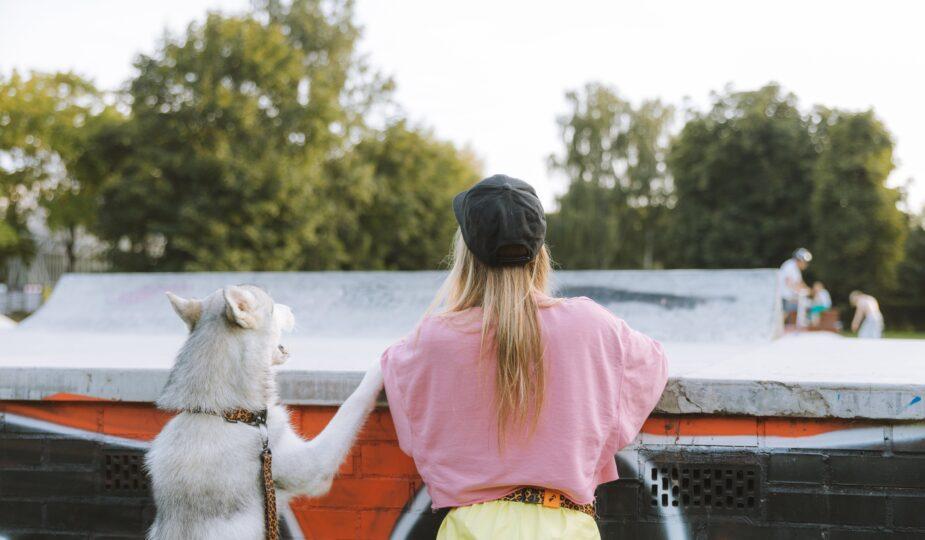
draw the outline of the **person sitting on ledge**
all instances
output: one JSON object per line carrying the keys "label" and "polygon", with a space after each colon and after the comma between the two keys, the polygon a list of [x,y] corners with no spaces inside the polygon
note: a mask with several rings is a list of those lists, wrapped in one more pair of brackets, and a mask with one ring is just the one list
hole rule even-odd
{"label": "person sitting on ledge", "polygon": [[849,300],[850,304],[856,308],[854,317],[851,326],[851,330],[857,333],[859,338],[876,339],[881,338],[884,327],[884,320],[879,308],[879,303],[874,297],[857,290],[850,293]]}
{"label": "person sitting on ledge", "polygon": [[545,243],[546,222],[543,207],[529,183],[496,174],[455,197],[453,207],[459,226],[452,255],[452,267],[433,306],[410,336],[386,349],[381,358],[386,392],[401,449],[412,457],[431,495],[433,509],[452,507],[439,528],[437,539],[600,539],[594,516],[595,487],[618,478],[614,453],[633,441],[661,395],[667,380],[667,358],[660,345],[588,298],[552,298],[547,289],[552,267]]}
{"label": "person sitting on ledge", "polygon": [[832,308],[832,302],[830,294],[825,288],[824,284],[820,281],[816,281],[813,285],[812,290],[812,303],[810,307],[809,317],[811,326],[818,327],[821,320],[821,314]]}

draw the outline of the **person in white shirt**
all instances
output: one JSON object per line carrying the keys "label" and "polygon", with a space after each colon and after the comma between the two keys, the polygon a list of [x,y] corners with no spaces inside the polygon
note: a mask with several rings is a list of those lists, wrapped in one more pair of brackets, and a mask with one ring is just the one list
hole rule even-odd
{"label": "person in white shirt", "polygon": [[851,326],[852,331],[857,333],[859,338],[874,339],[881,339],[884,326],[884,321],[880,311],[878,301],[872,296],[856,290],[851,293],[849,297],[850,304],[856,308],[855,314]]}
{"label": "person in white shirt", "polygon": [[805,312],[801,318],[800,309],[801,300],[807,296],[809,288],[803,280],[802,271],[806,269],[812,259],[812,254],[805,248],[801,247],[794,252],[791,258],[784,262],[780,267],[778,273],[779,288],[785,319],[792,313],[797,313],[797,325],[805,316]]}

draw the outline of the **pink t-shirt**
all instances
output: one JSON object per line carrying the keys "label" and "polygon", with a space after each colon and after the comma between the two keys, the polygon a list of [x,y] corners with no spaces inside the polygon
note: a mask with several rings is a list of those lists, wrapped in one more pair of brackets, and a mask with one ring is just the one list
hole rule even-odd
{"label": "pink t-shirt", "polygon": [[416,331],[384,352],[381,361],[387,394],[401,449],[413,458],[431,496],[434,508],[462,506],[497,499],[522,486],[537,486],[559,490],[576,503],[591,503],[597,485],[617,479],[614,454],[633,440],[660,397],[667,380],[667,360],[660,343],[630,328],[625,322],[591,300],[583,297],[566,299],[540,310],[546,376],[545,399],[534,433],[507,433],[502,453],[499,449],[494,408],[494,357],[479,359],[481,314],[476,307],[472,316],[427,317]]}

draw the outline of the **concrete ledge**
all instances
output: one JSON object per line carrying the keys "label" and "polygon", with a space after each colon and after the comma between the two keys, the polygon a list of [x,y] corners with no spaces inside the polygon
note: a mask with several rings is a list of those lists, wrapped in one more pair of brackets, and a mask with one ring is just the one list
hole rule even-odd
{"label": "concrete ledge", "polygon": [[[777,381],[704,379],[671,377],[656,411],[668,414],[710,414],[782,417],[897,420],[925,420],[925,407],[921,398],[925,393],[925,385],[906,384],[884,385],[806,383],[786,383]],[[167,379],[168,369],[55,368],[0,368],[0,400],[42,400],[60,394],[74,394],[121,401],[154,402]],[[349,396],[362,379],[363,373],[355,371],[305,371],[287,370],[279,372],[277,379],[281,397],[286,404],[317,405],[339,405]]]}
{"label": "concrete ledge", "polygon": [[657,411],[672,414],[720,414],[785,417],[901,420],[917,420],[925,418],[921,396],[925,395],[925,385],[894,385],[802,383],[786,383],[777,381],[717,380],[705,379],[671,378],[657,407]]}

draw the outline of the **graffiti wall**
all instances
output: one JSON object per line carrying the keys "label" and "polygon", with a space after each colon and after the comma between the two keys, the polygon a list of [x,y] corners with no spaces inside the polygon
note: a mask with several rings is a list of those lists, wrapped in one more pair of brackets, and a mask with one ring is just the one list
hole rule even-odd
{"label": "graffiti wall", "polygon": [[[650,417],[636,445],[615,456],[622,478],[598,489],[598,521],[604,538],[884,538],[925,538],[925,428],[925,422],[891,422],[694,415]],[[68,531],[66,538],[134,538],[142,536],[154,514],[141,457],[148,442],[170,417],[149,404],[106,401],[79,396],[59,395],[40,401],[0,401],[0,538],[44,538]],[[399,450],[389,411],[383,408],[374,413],[328,494],[323,499],[296,499],[282,512],[286,537],[320,539],[433,538],[443,514],[431,512],[426,492],[412,461]],[[306,438],[318,433],[333,415],[335,407],[292,406],[292,422]]]}

